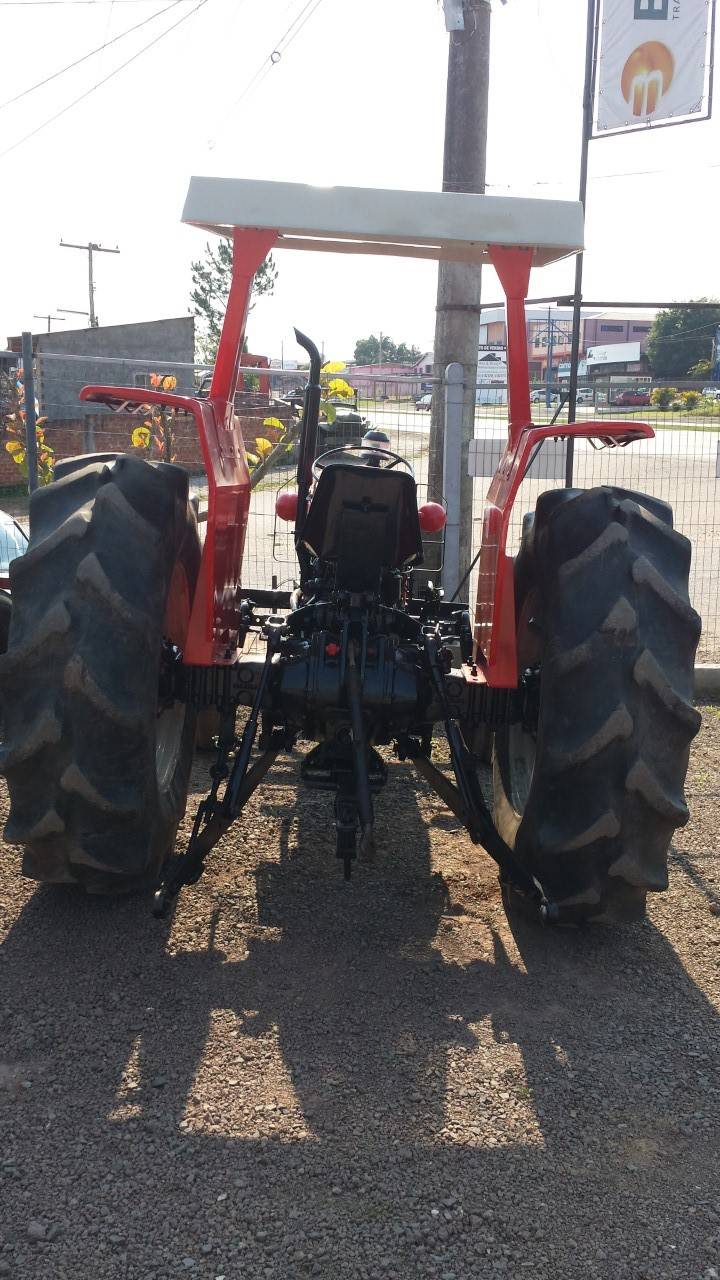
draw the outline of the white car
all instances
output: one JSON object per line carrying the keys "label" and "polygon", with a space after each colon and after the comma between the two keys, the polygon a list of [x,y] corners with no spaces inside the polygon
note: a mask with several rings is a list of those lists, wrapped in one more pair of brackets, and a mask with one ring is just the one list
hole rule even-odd
{"label": "white car", "polygon": [[[531,403],[546,403],[546,398],[547,394],[545,389],[537,389],[531,392],[530,399]],[[558,394],[554,391],[551,395],[551,403],[556,404],[559,400]]]}
{"label": "white car", "polygon": [[11,561],[23,555],[27,548],[28,538],[26,533],[12,516],[0,510],[0,654],[6,653],[11,612],[11,604],[9,590],[9,566]]}
{"label": "white car", "polygon": [[707,386],[703,388],[701,393],[703,397],[720,400],[720,384],[717,383],[711,386]]}
{"label": "white car", "polygon": [[576,396],[576,404],[594,404],[595,394],[593,388],[589,387],[578,388]]}

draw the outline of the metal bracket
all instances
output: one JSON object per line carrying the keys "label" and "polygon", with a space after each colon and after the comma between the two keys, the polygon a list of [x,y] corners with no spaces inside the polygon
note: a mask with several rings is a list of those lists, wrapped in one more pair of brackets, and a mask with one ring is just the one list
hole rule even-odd
{"label": "metal bracket", "polygon": [[448,32],[461,31],[465,30],[464,4],[463,0],[443,0],[443,5],[445,17],[445,27]]}

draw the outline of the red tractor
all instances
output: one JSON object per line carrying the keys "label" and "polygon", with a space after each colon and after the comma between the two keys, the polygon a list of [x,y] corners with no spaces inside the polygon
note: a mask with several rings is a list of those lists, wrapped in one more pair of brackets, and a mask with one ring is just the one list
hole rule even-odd
{"label": "red tractor", "polygon": [[[316,743],[300,760],[301,782],[334,793],[337,850],[348,876],[355,856],[374,857],[374,802],[388,775],[380,745],[411,761],[499,866],[501,881],[556,922],[642,914],[647,891],[666,888],[668,846],[674,829],[688,820],[683,791],[690,742],[700,723],[692,704],[693,660],[701,623],[688,601],[689,542],[673,529],[671,508],[652,497],[610,488],[553,490],[540,496],[514,560],[505,549],[512,504],[530,461],[547,437],[596,438],[615,447],[653,436],[643,422],[604,421],[537,427],[531,423],[524,307],[530,269],[582,248],[582,217],[579,205],[456,194],[371,191],[202,178],[191,180],[184,220],[234,238],[233,280],[212,384],[206,399],[103,386],[86,387],[81,398],[113,406],[155,403],[195,416],[207,470],[210,506],[202,544],[184,470],[115,453],[80,457],[58,464],[54,482],[31,497],[29,550],[10,567],[13,607],[8,653],[0,660],[5,736],[1,762],[12,800],[5,838],[25,847],[23,872],[44,882],[72,882],[101,894],[155,884],[155,912],[162,915],[182,886],[198,881],[208,855],[280,755],[301,739]],[[297,335],[310,356],[295,495],[280,495],[279,514],[293,521],[299,580],[291,593],[244,585],[240,577],[251,490],[245,454],[233,407],[251,280],[267,252],[276,247],[411,255],[494,265],[507,296],[509,440],[486,500],[475,618],[431,588],[413,596],[413,571],[423,560],[423,529],[437,530],[444,515],[435,503],[418,510],[415,480],[407,463],[381,438],[317,453],[321,361],[311,340]],[[210,707],[219,714],[218,750],[209,796],[200,804],[187,850],[172,857],[177,825],[185,809],[197,714]],[[494,736],[494,813],[484,801],[472,747],[489,728]],[[432,762],[433,732],[441,725],[449,747],[454,781]],[[262,633],[265,658],[244,651],[249,634]],[[238,707],[250,708],[240,737],[235,738]]]}

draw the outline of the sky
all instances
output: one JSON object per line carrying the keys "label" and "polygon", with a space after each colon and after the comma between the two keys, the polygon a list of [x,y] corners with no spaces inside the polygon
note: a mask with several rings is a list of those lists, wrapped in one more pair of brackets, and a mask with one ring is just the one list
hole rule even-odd
{"label": "sky", "polygon": [[[190,262],[202,254],[206,236],[179,222],[189,176],[199,174],[422,190],[441,188],[447,44],[441,5],[429,0],[201,0],[121,0],[39,5],[0,0],[0,153],[0,338],[45,324],[32,316],[63,308],[87,309],[87,256],[59,247],[59,239],[120,247],[121,255],[96,255],[96,309],[102,325],[183,315],[189,310]],[[584,294],[587,298],[644,301],[720,296],[720,256],[717,251],[720,198],[720,115],[709,122],[595,141],[590,148]],[[492,20],[487,191],[491,194],[573,199],[577,197],[585,27],[585,0],[494,0]],[[272,297],[259,299],[248,322],[250,350],[288,359],[299,354],[291,333],[294,324],[315,338],[330,359],[349,357],[358,338],[378,330],[428,351],[432,347],[437,266],[428,262],[279,251],[279,279]],[[531,296],[572,291],[573,263],[569,260],[532,274]],[[145,26],[30,94],[23,91],[140,22]],[[110,74],[108,82],[18,146],[17,142]],[[483,300],[496,302],[501,296],[493,271],[483,274]],[[153,39],[156,43],[128,66],[111,74]]]}

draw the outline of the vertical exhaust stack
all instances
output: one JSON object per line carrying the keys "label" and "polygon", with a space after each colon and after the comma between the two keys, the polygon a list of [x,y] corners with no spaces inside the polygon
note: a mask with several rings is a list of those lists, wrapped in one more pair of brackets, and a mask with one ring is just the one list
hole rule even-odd
{"label": "vertical exhaust stack", "polygon": [[303,347],[310,357],[310,370],[305,392],[297,474],[298,496],[295,529],[295,545],[303,582],[307,574],[309,556],[302,540],[307,511],[307,502],[312,480],[312,468],[316,455],[321,393],[320,379],[321,357],[317,348],[310,338],[295,328],[294,332],[299,345]]}

